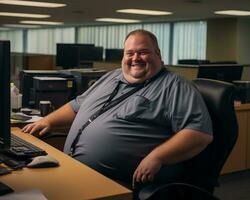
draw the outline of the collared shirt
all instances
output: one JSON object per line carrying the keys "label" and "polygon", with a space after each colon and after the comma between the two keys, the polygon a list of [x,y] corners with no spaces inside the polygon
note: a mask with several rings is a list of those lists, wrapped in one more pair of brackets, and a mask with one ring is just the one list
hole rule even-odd
{"label": "collared shirt", "polygon": [[[172,135],[185,128],[197,130],[208,134],[212,134],[212,127],[209,115],[205,105],[200,95],[190,82],[182,78],[171,72],[167,71],[156,79],[120,103],[104,113],[97,118],[83,130],[75,149],[74,157],[86,164],[95,166],[102,171],[107,170],[115,174],[132,174],[142,159],[157,146],[169,139]],[[69,153],[70,147],[80,128],[97,110],[99,110],[117,85],[119,81],[123,81],[115,98],[129,91],[137,85],[130,84],[123,78],[121,68],[108,73],[101,78],[83,94],[79,96],[74,100],[70,102],[73,109],[77,114],[70,130],[65,145],[64,152]]]}

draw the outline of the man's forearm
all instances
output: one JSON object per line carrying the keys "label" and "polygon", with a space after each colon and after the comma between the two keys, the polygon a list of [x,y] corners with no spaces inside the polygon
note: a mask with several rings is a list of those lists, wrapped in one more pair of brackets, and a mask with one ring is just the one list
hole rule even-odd
{"label": "man's forearm", "polygon": [[162,164],[172,164],[180,162],[191,158],[198,154],[211,142],[213,137],[210,135],[193,130],[189,129],[183,129],[167,141],[162,144],[154,149],[149,155],[161,161]]}
{"label": "man's forearm", "polygon": [[69,103],[67,103],[55,111],[46,116],[44,119],[48,121],[52,127],[57,126],[58,126],[65,125],[63,126],[71,125],[76,115],[76,114],[71,107]]}

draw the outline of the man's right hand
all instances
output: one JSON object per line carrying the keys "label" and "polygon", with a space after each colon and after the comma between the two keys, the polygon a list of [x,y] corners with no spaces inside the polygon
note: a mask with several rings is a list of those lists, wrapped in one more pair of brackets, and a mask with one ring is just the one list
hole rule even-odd
{"label": "man's right hand", "polygon": [[50,131],[51,127],[50,123],[49,122],[46,118],[44,118],[36,122],[26,125],[22,130],[23,132],[28,133],[33,135],[37,135],[41,136]]}

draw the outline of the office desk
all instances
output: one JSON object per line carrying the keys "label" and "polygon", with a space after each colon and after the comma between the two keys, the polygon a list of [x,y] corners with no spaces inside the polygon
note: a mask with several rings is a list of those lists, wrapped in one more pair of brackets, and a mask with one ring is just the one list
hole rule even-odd
{"label": "office desk", "polygon": [[239,106],[235,107],[238,123],[239,129],[237,142],[236,143],[223,169],[222,173],[226,173],[250,169],[250,103],[246,103],[248,104],[242,104]]}
{"label": "office desk", "polygon": [[22,136],[22,138],[46,150],[48,154],[55,158],[60,162],[60,166],[55,168],[32,169],[26,168],[18,171],[14,171],[10,174],[1,176],[1,181],[9,186],[17,192],[35,188],[40,189],[45,196],[50,200],[64,200],[103,199],[110,199],[119,200],[132,199],[132,192],[128,189],[120,185],[90,168],[66,155],[53,147],[30,135],[22,133],[19,128],[12,128],[12,132],[17,135]]}

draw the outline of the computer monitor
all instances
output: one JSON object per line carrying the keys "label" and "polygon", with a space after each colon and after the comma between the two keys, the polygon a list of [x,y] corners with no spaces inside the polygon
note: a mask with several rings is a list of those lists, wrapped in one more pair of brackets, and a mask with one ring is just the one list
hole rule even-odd
{"label": "computer monitor", "polygon": [[234,64],[223,64],[219,65],[215,64],[210,64],[212,65],[200,65],[199,68],[198,74],[198,78],[206,78],[230,82],[237,80],[241,80],[241,78],[243,67],[242,65]]}
{"label": "computer monitor", "polygon": [[57,44],[56,51],[56,65],[59,66],[63,67],[63,69],[66,69],[78,67],[80,63],[79,64],[80,58],[80,54],[78,48],[78,47],[73,44]]}
{"label": "computer monitor", "polygon": [[10,42],[8,41],[1,41],[0,39],[0,95],[1,93],[0,102],[0,152],[10,147]]}
{"label": "computer monitor", "polygon": [[120,62],[122,60],[123,56],[123,49],[106,49],[105,52],[105,59],[106,61],[115,62]]}
{"label": "computer monitor", "polygon": [[[56,50],[56,66],[60,66],[64,69],[80,68],[81,67],[81,62],[84,61],[102,60],[103,54],[103,49],[99,47],[95,47],[94,44],[77,44],[57,43]],[[88,65],[85,66],[88,67]]]}
{"label": "computer monitor", "polygon": [[84,61],[102,61],[103,59],[103,47],[88,46],[84,45],[79,45],[80,54],[80,58],[81,62]]}
{"label": "computer monitor", "polygon": [[210,61],[209,60],[205,60],[191,59],[179,59],[178,62],[178,64],[182,64],[180,65],[184,64],[185,66],[185,64],[192,65],[197,65],[206,64],[210,64]]}

